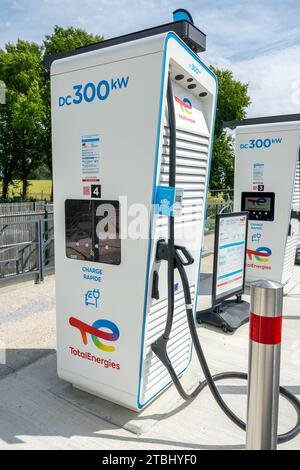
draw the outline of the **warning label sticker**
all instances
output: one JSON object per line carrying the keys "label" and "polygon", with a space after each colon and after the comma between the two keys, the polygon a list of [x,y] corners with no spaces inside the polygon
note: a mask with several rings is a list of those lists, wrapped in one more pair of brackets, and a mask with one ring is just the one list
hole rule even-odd
{"label": "warning label sticker", "polygon": [[93,134],[91,135],[86,135],[82,136],[81,141],[81,166],[82,182],[99,182],[100,180],[99,176],[100,166],[100,134]]}
{"label": "warning label sticker", "polygon": [[253,184],[263,184],[264,182],[264,173],[265,167],[264,163],[254,163],[253,168]]}
{"label": "warning label sticker", "polygon": [[265,167],[264,163],[254,163],[253,166],[253,190],[256,191],[264,191],[264,181],[265,171]]}

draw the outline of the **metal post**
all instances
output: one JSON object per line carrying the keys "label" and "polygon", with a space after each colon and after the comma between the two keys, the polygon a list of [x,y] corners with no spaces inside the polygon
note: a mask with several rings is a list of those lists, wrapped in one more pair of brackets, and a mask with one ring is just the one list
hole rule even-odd
{"label": "metal post", "polygon": [[37,284],[41,281],[39,280],[40,274],[40,269],[39,262],[40,264],[39,251],[39,232],[38,223],[39,222],[35,221],[35,251],[36,263],[37,273],[35,277],[35,283]]}
{"label": "metal post", "polygon": [[48,240],[49,219],[47,218],[49,217],[48,210],[48,203],[46,202],[44,206],[44,238],[43,236],[44,240],[46,249],[45,252],[44,261],[45,265],[47,264],[49,259]]}
{"label": "metal post", "polygon": [[39,245],[40,269],[40,281],[43,282],[44,280],[44,241],[43,220],[38,220],[39,232]]}
{"label": "metal post", "polygon": [[43,255],[43,237],[41,220],[35,221],[36,225],[36,249],[37,269],[37,273],[35,283],[37,284],[43,281],[44,280],[43,271],[44,264]]}
{"label": "metal post", "polygon": [[277,282],[262,280],[251,285],[250,332],[249,363],[247,420],[246,445],[246,450],[275,450],[277,446],[278,413],[281,343],[283,296],[283,286]]}

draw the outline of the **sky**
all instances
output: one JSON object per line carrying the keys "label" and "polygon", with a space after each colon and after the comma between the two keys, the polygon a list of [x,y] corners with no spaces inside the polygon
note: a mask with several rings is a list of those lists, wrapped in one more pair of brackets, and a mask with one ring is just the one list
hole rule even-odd
{"label": "sky", "polygon": [[180,7],[188,9],[193,17],[195,25],[207,34],[207,51],[200,55],[205,62],[218,67],[232,69],[235,77],[249,84],[249,92],[252,102],[248,110],[248,116],[253,117],[294,113],[300,113],[300,0],[225,0],[180,0],[0,0],[0,49],[8,42],[14,42],[19,38],[41,43],[44,35],[52,32],[54,25],[81,27],[92,33],[102,34],[106,39],[172,21],[172,11]]}

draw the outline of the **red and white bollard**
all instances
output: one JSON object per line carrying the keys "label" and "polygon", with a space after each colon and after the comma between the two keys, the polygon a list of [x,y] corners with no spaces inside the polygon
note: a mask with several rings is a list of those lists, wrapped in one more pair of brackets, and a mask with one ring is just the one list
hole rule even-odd
{"label": "red and white bollard", "polygon": [[277,282],[262,280],[251,285],[250,332],[248,391],[247,424],[246,431],[246,450],[275,450],[277,446],[278,417],[280,368],[282,321],[283,297],[283,286]]}

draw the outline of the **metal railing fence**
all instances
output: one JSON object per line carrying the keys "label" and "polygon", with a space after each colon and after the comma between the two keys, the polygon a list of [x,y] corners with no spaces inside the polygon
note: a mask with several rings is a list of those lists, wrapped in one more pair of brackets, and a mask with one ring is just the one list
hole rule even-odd
{"label": "metal railing fence", "polygon": [[33,211],[28,208],[27,212],[16,213],[14,211],[3,213],[0,207],[0,282],[4,280],[11,279],[22,276],[26,276],[34,274],[36,282],[40,282],[44,276],[44,271],[54,270],[54,237],[53,214],[53,205],[43,204],[43,210],[37,210]]}

